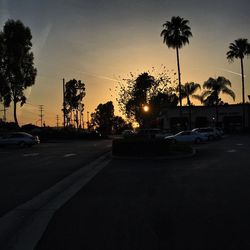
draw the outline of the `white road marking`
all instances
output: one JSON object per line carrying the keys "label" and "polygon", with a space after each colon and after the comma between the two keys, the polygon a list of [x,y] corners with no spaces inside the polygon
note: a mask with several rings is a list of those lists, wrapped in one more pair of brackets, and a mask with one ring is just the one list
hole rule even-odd
{"label": "white road marking", "polygon": [[70,154],[66,154],[62,157],[71,157],[77,155],[73,153],[68,153]]}
{"label": "white road marking", "polygon": [[226,152],[230,153],[234,153],[238,151],[234,149],[229,150]]}
{"label": "white road marking", "polygon": [[40,154],[38,153],[29,153],[27,154],[23,154],[24,157],[29,157],[38,156]]}
{"label": "white road marking", "polygon": [[245,144],[237,143],[239,144],[235,144],[238,146],[243,146]]}

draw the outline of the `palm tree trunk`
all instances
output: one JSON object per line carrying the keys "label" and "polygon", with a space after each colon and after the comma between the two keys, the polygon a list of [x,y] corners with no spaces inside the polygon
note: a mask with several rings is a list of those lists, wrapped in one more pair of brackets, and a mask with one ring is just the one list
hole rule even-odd
{"label": "palm tree trunk", "polygon": [[18,121],[17,118],[17,103],[15,99],[16,99],[14,96],[14,120],[17,126],[19,127]]}
{"label": "palm tree trunk", "polygon": [[189,108],[189,129],[191,130],[192,125],[191,116],[191,103],[189,97],[187,97],[187,100]]}
{"label": "palm tree trunk", "polygon": [[181,77],[180,70],[179,55],[179,51],[178,47],[176,48],[177,62],[178,76],[178,80],[179,86],[178,84],[179,88],[179,95],[180,111],[180,116],[182,119],[182,103],[181,88]]}
{"label": "palm tree trunk", "polygon": [[242,112],[243,112],[242,116],[243,130],[245,127],[245,93],[244,78],[244,71],[243,62],[243,58],[240,58],[241,63],[241,67],[242,83]]}

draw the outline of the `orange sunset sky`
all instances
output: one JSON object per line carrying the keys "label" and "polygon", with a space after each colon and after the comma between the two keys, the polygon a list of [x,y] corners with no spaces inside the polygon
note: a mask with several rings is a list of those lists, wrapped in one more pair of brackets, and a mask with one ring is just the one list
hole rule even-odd
{"label": "orange sunset sky", "polygon": [[[0,9],[1,30],[7,19],[20,19],[25,25],[30,27],[33,37],[32,41],[36,67],[38,71],[36,83],[33,87],[27,90],[27,104],[23,107],[18,109],[18,119],[20,124],[31,123],[35,124],[39,119],[39,105],[44,105],[45,125],[56,126],[56,116],[58,114],[62,125],[62,77],[67,81],[74,78],[85,83],[86,90],[84,118],[86,122],[86,112],[93,112],[97,105],[112,100],[115,106],[115,113],[119,115],[116,99],[115,87],[120,77],[125,77],[131,72],[139,74],[154,67],[159,71],[163,65],[170,70],[176,70],[176,55],[174,49],[169,49],[163,43],[160,34],[164,22],[178,15],[190,21],[190,25],[193,36],[190,40],[190,44],[181,49],[180,56],[182,82],[193,81],[201,84],[210,77],[224,76],[232,82],[232,88],[236,94],[236,103],[241,101],[241,87],[240,64],[238,60],[229,64],[226,58],[229,43],[239,38],[246,38],[250,40],[250,4],[248,0],[228,1],[191,1],[177,0],[173,1],[153,0],[126,1],[116,0],[57,0],[53,1],[45,0],[1,0]],[[245,72],[246,95],[250,94],[250,60],[246,58],[244,62]],[[8,122],[13,120],[12,109],[8,108],[7,115]],[[224,97],[225,102],[234,103],[231,99]]]}

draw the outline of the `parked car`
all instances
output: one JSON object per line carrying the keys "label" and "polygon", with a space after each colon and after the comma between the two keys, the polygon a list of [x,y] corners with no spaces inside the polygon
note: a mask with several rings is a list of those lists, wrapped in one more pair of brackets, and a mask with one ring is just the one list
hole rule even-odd
{"label": "parked car", "polygon": [[4,134],[1,138],[0,136],[0,145],[3,146],[12,145],[16,145],[22,147],[28,146],[32,146],[40,143],[40,141],[38,136],[34,136],[30,134],[23,132],[14,132],[16,133],[12,133],[5,135]]}
{"label": "parked car", "polygon": [[124,130],[122,133],[123,138],[126,138],[134,136],[134,134],[135,134],[133,130]]}
{"label": "parked car", "polygon": [[208,140],[213,141],[211,140],[219,139],[221,136],[219,131],[214,127],[205,127],[203,128],[196,128],[192,130],[192,131],[200,133],[204,135],[205,136],[207,136]]}
{"label": "parked car", "polygon": [[177,142],[197,143],[199,143],[207,141],[207,137],[195,131],[182,131],[174,135],[171,136],[167,136],[163,139],[170,141],[174,143]]}
{"label": "parked car", "polygon": [[220,135],[221,136],[225,135],[224,134],[224,130],[220,127],[216,127],[216,129]]}
{"label": "parked car", "polygon": [[160,129],[156,128],[151,128],[153,129],[142,129],[138,130],[136,134],[137,136],[151,139],[164,139],[166,136],[171,135],[171,134]]}

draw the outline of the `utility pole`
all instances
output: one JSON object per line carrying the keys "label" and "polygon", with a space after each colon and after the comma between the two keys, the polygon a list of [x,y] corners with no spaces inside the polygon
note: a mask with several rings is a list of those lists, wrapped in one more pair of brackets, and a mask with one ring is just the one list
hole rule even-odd
{"label": "utility pole", "polygon": [[59,117],[60,116],[56,115],[56,123],[57,129],[59,126]]}
{"label": "utility pole", "polygon": [[39,114],[40,117],[41,127],[43,126],[43,119],[44,115],[43,114],[44,109],[43,106],[45,105],[39,105],[40,116]]}
{"label": "utility pole", "polygon": [[63,83],[62,81],[63,85],[63,125],[65,129],[65,117],[66,119],[65,110],[65,80],[63,77]]}

